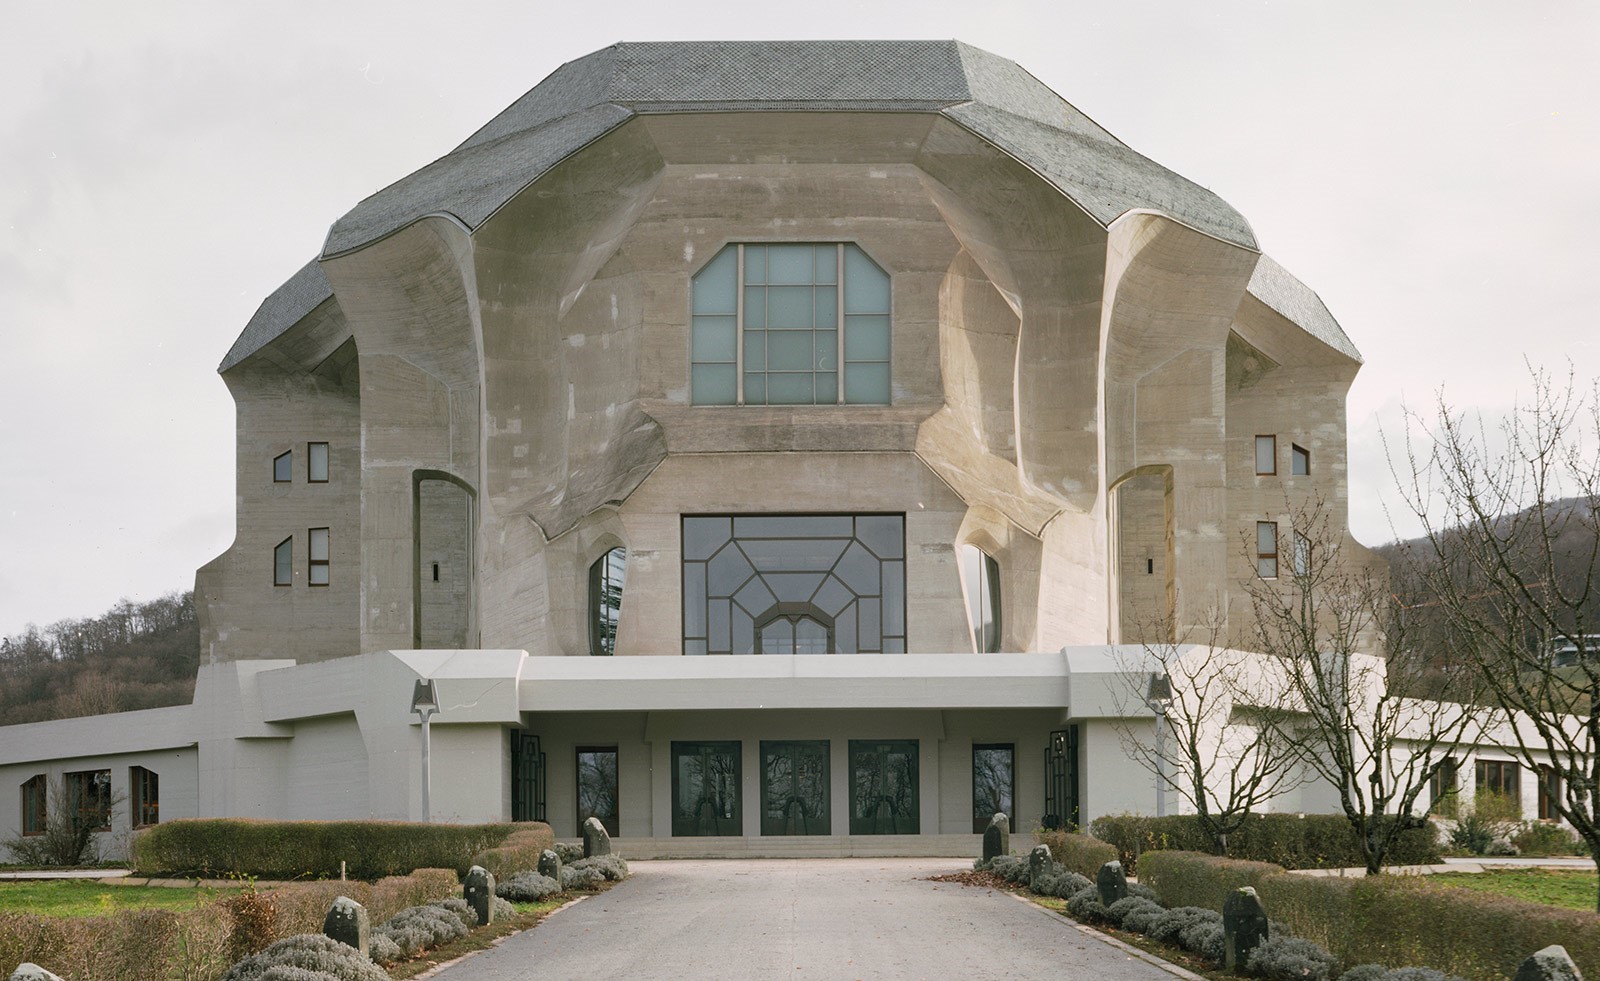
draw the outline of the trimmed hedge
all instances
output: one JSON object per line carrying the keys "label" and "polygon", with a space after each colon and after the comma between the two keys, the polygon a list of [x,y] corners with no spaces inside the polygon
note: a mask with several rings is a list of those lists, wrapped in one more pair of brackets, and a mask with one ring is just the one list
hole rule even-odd
{"label": "trimmed hedge", "polygon": [[1036,833],[1037,840],[1050,848],[1052,859],[1070,870],[1085,876],[1092,881],[1103,864],[1118,859],[1118,851],[1114,846],[1090,836],[1061,830],[1041,830]]}
{"label": "trimmed hedge", "polygon": [[[1273,864],[1224,858],[1188,851],[1156,851],[1145,854],[1139,877],[1142,883],[1154,889],[1160,902],[1169,908],[1196,907],[1220,911],[1227,896],[1236,888],[1248,886],[1261,890],[1261,884],[1269,878],[1286,874],[1282,867]],[[1269,906],[1268,915],[1278,919],[1284,919]]]}
{"label": "trimmed hedge", "polygon": [[135,834],[132,849],[135,866],[144,873],[192,873],[210,877],[229,874],[274,879],[338,877],[342,860],[350,877],[365,879],[407,874],[418,868],[453,868],[461,876],[474,864],[491,863],[497,876],[536,866],[539,853],[555,840],[549,826],[541,823],[458,825],[373,821],[270,821],[246,819],[186,819],[166,822]]}
{"label": "trimmed hedge", "polygon": [[[1365,860],[1357,837],[1343,815],[1253,814],[1228,840],[1228,857],[1273,863],[1290,869],[1365,867]],[[1212,843],[1193,814],[1159,818],[1128,815],[1097,817],[1091,824],[1092,835],[1115,846],[1125,867],[1133,872],[1142,853],[1157,850],[1180,850],[1211,853]],[[1437,830],[1431,823],[1401,831],[1387,858],[1388,866],[1438,864]]]}
{"label": "trimmed hedge", "polygon": [[1561,909],[1474,890],[1433,884],[1426,876],[1319,877],[1287,874],[1282,867],[1188,852],[1158,851],[1145,853],[1141,881],[1154,887],[1162,904],[1219,910],[1227,894],[1239,886],[1254,886],[1270,918],[1283,924],[1295,935],[1323,946],[1348,965],[1376,962],[1393,968],[1420,965],[1472,979],[1503,981],[1528,955],[1553,943],[1563,944],[1584,973],[1600,977],[1600,919],[1593,912]]}
{"label": "trimmed hedge", "polygon": [[128,981],[162,981],[171,978],[218,978],[237,960],[282,939],[299,934],[320,933],[326,912],[336,897],[344,894],[366,906],[373,921],[381,921],[405,908],[460,891],[456,872],[446,869],[420,869],[411,875],[380,879],[377,883],[330,881],[292,884],[252,894],[248,893],[183,910],[129,910],[106,916],[60,917],[0,911],[0,965],[31,961],[70,981],[116,978]]}

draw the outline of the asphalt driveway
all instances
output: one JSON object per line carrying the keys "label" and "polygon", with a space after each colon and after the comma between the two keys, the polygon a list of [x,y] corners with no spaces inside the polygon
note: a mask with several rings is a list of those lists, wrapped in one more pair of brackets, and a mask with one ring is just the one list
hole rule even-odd
{"label": "asphalt driveway", "polygon": [[970,861],[916,859],[825,859],[807,860],[642,861],[630,864],[634,875],[611,890],[564,909],[536,927],[436,974],[444,981],[486,981],[490,979],[792,979],[826,981],[833,979],[1069,978],[1174,980],[1171,972],[1084,933],[1061,918],[1000,892],[926,880],[930,875],[970,868]]}

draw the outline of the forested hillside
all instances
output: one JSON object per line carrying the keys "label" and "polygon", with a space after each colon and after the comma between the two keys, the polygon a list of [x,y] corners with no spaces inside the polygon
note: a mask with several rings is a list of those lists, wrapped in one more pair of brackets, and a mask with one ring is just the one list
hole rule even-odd
{"label": "forested hillside", "polygon": [[140,605],[123,600],[99,617],[63,620],[41,629],[30,624],[23,633],[0,639],[0,724],[11,724],[189,703],[192,697],[200,647],[191,592],[173,593]]}

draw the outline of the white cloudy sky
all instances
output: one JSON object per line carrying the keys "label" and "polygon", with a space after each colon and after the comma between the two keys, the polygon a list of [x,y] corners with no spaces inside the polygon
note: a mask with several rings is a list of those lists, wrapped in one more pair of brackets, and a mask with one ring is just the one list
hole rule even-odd
{"label": "white cloudy sky", "polygon": [[1352,526],[1369,543],[1393,537],[1381,503],[1389,479],[1377,433],[1398,427],[1401,399],[1424,404],[1441,385],[1457,403],[1502,410],[1525,379],[1520,359],[1600,375],[1595,326],[1600,271],[1600,7],[1589,0],[1263,2],[1259,0],[813,1],[797,4],[440,2],[62,3],[9,4],[0,49],[0,562],[0,635],[191,586],[194,569],[227,547],[233,534],[233,405],[214,369],[261,299],[318,250],[328,225],[362,197],[439,156],[563,62],[615,41],[708,38],[956,37],[1017,61],[1136,149],[1218,192],[1251,219],[1263,248],[1319,292],[1368,360],[1350,396]]}

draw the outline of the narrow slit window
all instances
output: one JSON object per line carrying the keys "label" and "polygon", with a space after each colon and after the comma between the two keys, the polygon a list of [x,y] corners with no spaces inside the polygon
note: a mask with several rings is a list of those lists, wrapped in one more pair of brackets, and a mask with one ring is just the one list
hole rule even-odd
{"label": "narrow slit window", "polygon": [[313,442],[307,444],[308,452],[308,482],[315,483],[323,483],[328,482],[329,476],[328,448],[329,444],[325,442]]}
{"label": "narrow slit window", "polygon": [[129,773],[132,796],[132,813],[134,828],[159,824],[159,775],[155,772],[140,766],[132,766]]}
{"label": "narrow slit window", "polygon": [[433,562],[431,569],[433,582],[440,582],[440,564],[437,562]]}
{"label": "narrow slit window", "polygon": [[21,833],[26,836],[41,835],[46,831],[47,813],[47,780],[45,774],[38,774],[21,784],[22,813]]}
{"label": "narrow slit window", "polygon": [[1296,444],[1291,444],[1292,449],[1291,456],[1291,476],[1307,476],[1310,472],[1310,454],[1309,450]]}
{"label": "narrow slit window", "polygon": [[996,653],[1000,646],[1000,598],[998,565],[995,559],[974,545],[964,544],[959,547],[959,568],[968,606],[969,622],[976,653]]}
{"label": "narrow slit window", "polygon": [[274,586],[287,586],[292,585],[293,541],[292,536],[285,539],[274,548]]}
{"label": "narrow slit window", "polygon": [[608,656],[614,654],[624,587],[626,563],[626,550],[619,546],[609,550],[590,566],[590,612],[591,654],[598,656]]}
{"label": "narrow slit window", "polygon": [[1309,576],[1311,572],[1312,548],[1312,542],[1308,537],[1296,531],[1294,535],[1293,564],[1293,574],[1299,577]]}
{"label": "narrow slit window", "polygon": [[328,586],[330,581],[329,542],[329,528],[314,528],[308,530],[308,583],[312,586]]}
{"label": "narrow slit window", "polygon": [[1255,439],[1255,474],[1260,475],[1273,475],[1277,474],[1276,465],[1276,435],[1257,435]]}
{"label": "narrow slit window", "polygon": [[1278,528],[1275,522],[1261,521],[1256,524],[1256,566],[1258,577],[1265,579],[1276,578],[1278,574]]}
{"label": "narrow slit window", "polygon": [[283,483],[292,481],[292,451],[287,451],[273,458],[273,481],[277,483]]}

